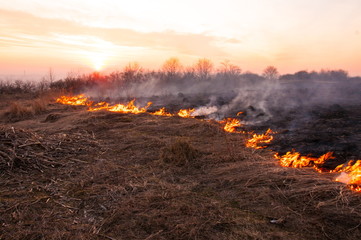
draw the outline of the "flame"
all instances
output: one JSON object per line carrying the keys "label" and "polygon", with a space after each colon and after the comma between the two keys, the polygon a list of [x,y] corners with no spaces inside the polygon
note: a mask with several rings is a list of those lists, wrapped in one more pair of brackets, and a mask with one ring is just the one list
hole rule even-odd
{"label": "flame", "polygon": [[354,164],[353,161],[350,161],[346,168],[343,164],[337,167],[338,168],[344,167],[341,171],[343,172],[335,179],[335,181],[342,182],[348,184],[349,188],[354,191],[361,192],[361,160],[357,160]]}
{"label": "flame", "polygon": [[191,118],[194,116],[191,116],[191,112],[192,113],[196,110],[194,109],[181,109],[180,111],[179,109],[178,116],[179,116],[183,118]]}
{"label": "flame", "polygon": [[99,103],[93,106],[89,107],[88,111],[94,111],[105,110],[113,112],[126,113],[130,113],[135,114],[144,113],[146,112],[148,107],[152,104],[152,102],[148,102],[147,106],[143,107],[144,108],[139,108],[134,105],[135,99],[132,100],[126,104],[118,104],[110,106],[108,103],[104,102]]}
{"label": "flame", "polygon": [[86,105],[88,106],[92,104],[92,102],[88,100],[88,99],[84,94],[80,94],[80,95],[70,97],[64,96],[60,96],[62,97],[57,98],[56,102],[63,104],[70,105],[78,105],[76,106],[82,105]]}
{"label": "flame", "polygon": [[323,172],[326,170],[324,170],[318,166],[324,164],[327,160],[332,159],[334,159],[333,154],[333,152],[329,152],[323,155],[318,158],[307,156],[302,156],[299,152],[291,151],[293,152],[288,152],[284,155],[279,157],[278,153],[274,154],[275,158],[279,160],[281,166],[288,167],[300,168],[304,167],[313,166],[315,170],[320,171],[318,172]]}
{"label": "flame", "polygon": [[173,114],[167,112],[164,106],[163,108],[162,108],[157,111],[153,113],[151,113],[152,115],[165,116],[173,116]]}
{"label": "flame", "polygon": [[246,148],[247,147],[258,149],[262,149],[268,147],[266,146],[261,146],[258,144],[268,144],[273,140],[273,136],[269,134],[273,134],[276,132],[274,132],[270,129],[269,129],[263,134],[253,134],[253,136],[252,138],[247,140],[246,144]]}
{"label": "flame", "polygon": [[219,122],[221,123],[225,123],[224,130],[227,132],[237,132],[236,129],[236,128],[241,126],[240,120],[232,118],[228,118],[222,121]]}
{"label": "flame", "polygon": [[238,112],[236,115],[238,116],[244,113],[242,112]]}
{"label": "flame", "polygon": [[92,111],[107,110],[109,108],[109,104],[106,102],[102,102],[98,103],[93,106],[89,106],[88,111]]}
{"label": "flame", "polygon": [[[333,170],[326,170],[321,167],[324,163],[330,159],[334,159],[332,152],[329,152],[319,157],[319,158],[307,156],[302,156],[299,152],[291,151],[282,156],[277,153],[273,156],[278,159],[281,166],[299,168],[312,166],[317,172],[331,172],[333,173],[338,172],[342,173],[334,180],[336,181],[346,183],[350,189],[354,191],[361,192],[361,160],[355,161],[350,161],[347,165],[343,164],[339,165]],[[84,105],[88,106],[88,111],[95,111],[104,110],[114,112],[139,114],[140,113],[145,113],[152,102],[149,102],[144,108],[139,108],[134,105],[135,99],[134,99],[126,104],[121,104],[111,105],[106,102],[102,102],[95,104],[87,98],[84,94],[81,94],[73,97],[62,96],[57,99],[56,102],[69,105]],[[272,134],[276,133],[269,129],[263,134],[253,134],[252,138],[247,140],[246,146],[257,149],[262,149],[267,147],[263,144],[269,144],[273,139]],[[227,118],[219,123],[224,124],[224,130],[229,132],[246,133],[235,130],[236,128],[241,126],[240,120],[232,118]],[[185,118],[191,118],[191,115],[196,109],[182,109],[178,112],[178,116]],[[175,116],[172,114],[167,112],[164,107],[151,114],[153,115],[166,116]],[[243,113],[240,111],[237,116]]]}

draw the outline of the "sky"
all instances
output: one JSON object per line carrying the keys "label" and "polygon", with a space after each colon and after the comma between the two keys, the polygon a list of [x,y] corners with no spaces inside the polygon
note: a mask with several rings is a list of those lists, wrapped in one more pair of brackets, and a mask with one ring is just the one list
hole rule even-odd
{"label": "sky", "polygon": [[159,69],[166,60],[176,56],[184,66],[190,66],[201,58],[208,58],[218,67],[225,59],[238,66],[244,71],[260,73],[269,65],[275,66],[281,74],[292,73],[302,70],[341,69],[348,71],[350,75],[361,75],[361,0],[191,0],[116,0],[93,1],[89,0],[0,0],[0,78],[10,78],[16,76],[35,76],[46,75],[50,68],[57,77],[72,73],[85,73],[94,71],[109,72],[122,69],[127,63],[136,62],[146,69]]}

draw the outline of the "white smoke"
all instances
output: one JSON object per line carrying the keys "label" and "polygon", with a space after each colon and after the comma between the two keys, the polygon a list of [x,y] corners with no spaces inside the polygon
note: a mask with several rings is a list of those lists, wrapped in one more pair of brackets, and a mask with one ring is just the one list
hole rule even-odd
{"label": "white smoke", "polygon": [[340,182],[347,184],[349,183],[351,179],[349,175],[347,173],[343,172],[337,177],[336,177],[335,181]]}
{"label": "white smoke", "polygon": [[200,107],[195,110],[191,115],[194,116],[207,116],[214,113],[218,111],[218,108],[215,106],[208,107],[206,106],[202,106],[204,107]]}

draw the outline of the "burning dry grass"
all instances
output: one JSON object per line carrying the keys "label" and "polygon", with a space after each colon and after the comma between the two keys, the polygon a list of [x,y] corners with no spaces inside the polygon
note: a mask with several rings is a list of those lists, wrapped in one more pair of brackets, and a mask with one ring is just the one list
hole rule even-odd
{"label": "burning dry grass", "polygon": [[[331,181],[332,173],[319,174],[312,171],[280,167],[267,150],[258,150],[243,148],[244,135],[227,133],[215,122],[201,121],[191,118],[173,118],[142,114],[137,115],[97,111],[92,114],[80,109],[66,109],[72,113],[61,110],[51,113],[60,115],[60,121],[46,121],[37,126],[37,131],[47,133],[41,134],[24,129],[24,135],[10,135],[14,146],[16,142],[23,144],[40,142],[46,149],[35,144],[20,148],[16,144],[17,155],[22,155],[25,148],[32,154],[50,157],[63,165],[56,168],[40,165],[42,172],[31,169],[31,175],[16,170],[0,176],[0,238],[7,239],[336,239],[359,239],[361,235],[360,229],[361,203],[360,196],[346,188],[343,184]],[[34,116],[33,122],[43,121],[44,117]],[[12,131],[11,127],[5,126],[6,131]],[[16,125],[21,123],[12,123],[18,133]]]}

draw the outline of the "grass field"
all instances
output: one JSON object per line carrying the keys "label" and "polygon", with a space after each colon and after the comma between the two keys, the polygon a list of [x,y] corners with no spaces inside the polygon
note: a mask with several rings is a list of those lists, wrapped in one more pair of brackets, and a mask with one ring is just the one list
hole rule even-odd
{"label": "grass field", "polygon": [[[1,122],[0,133],[0,239],[220,239],[361,239],[361,194],[350,191],[344,184],[332,181],[335,175],[328,173],[319,174],[311,169],[281,168],[268,149],[258,150],[244,148],[244,135],[224,132],[217,122],[188,118],[156,116],[147,114],[125,114],[106,112],[88,112],[84,106],[68,106],[59,104],[52,100],[10,95],[4,97],[0,105]],[[29,114],[15,114],[14,101],[20,109],[29,109]]]}

